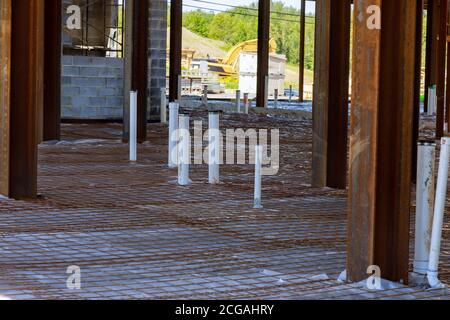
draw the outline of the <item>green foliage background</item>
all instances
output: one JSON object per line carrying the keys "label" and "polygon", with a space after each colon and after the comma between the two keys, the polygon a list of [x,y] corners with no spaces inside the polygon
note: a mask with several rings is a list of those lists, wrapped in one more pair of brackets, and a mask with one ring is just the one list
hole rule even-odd
{"label": "green foliage background", "polygon": [[[248,40],[257,39],[257,34],[258,20],[256,11],[243,8],[231,8],[225,12],[213,13],[198,10],[184,13],[183,20],[183,26],[195,33],[207,38],[220,40],[226,43],[227,47],[222,49],[227,50],[239,43]],[[300,10],[285,5],[281,2],[272,2],[271,7],[271,36],[277,41],[277,53],[286,55],[289,64],[299,64]],[[305,68],[309,70],[313,70],[314,60],[314,18],[308,15],[306,19],[305,40]],[[257,8],[257,4],[252,4],[246,8]],[[291,15],[281,14],[287,13]]]}

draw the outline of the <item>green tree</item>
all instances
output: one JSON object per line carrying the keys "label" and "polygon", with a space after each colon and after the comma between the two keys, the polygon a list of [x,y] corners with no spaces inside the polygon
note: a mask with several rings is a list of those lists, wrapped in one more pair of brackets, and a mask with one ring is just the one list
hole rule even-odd
{"label": "green tree", "polygon": [[[228,49],[237,44],[249,40],[256,39],[258,35],[258,13],[254,10],[258,7],[255,3],[249,6],[241,8],[231,8],[225,12],[215,13],[208,13],[200,10],[186,13],[184,14],[183,25],[188,29],[204,37],[212,39],[220,40],[226,43]],[[288,63],[295,64],[299,63],[300,13],[298,9],[284,5],[281,1],[276,1],[271,3],[271,27],[270,32],[277,44],[277,53],[286,55]],[[308,16],[305,31],[305,68],[312,70],[314,62],[314,17]]]}

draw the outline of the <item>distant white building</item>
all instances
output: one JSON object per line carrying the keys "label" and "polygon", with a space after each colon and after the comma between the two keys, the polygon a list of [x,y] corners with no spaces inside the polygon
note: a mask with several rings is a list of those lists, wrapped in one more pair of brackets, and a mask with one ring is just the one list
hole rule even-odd
{"label": "distant white building", "polygon": [[[243,92],[251,94],[257,94],[257,53],[245,52],[241,52],[239,58],[239,89]],[[286,74],[286,62],[287,60],[285,55],[274,54],[270,54],[269,67],[269,87],[268,89],[269,95],[273,95],[275,88],[279,90],[280,95],[284,94],[284,86]]]}

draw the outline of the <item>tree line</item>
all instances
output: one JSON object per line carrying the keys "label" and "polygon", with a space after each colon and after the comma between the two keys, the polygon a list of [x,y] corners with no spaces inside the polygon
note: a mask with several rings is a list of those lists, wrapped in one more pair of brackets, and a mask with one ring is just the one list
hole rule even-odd
{"label": "tree line", "polygon": [[[223,41],[227,46],[221,49],[227,50],[241,42],[258,38],[258,18],[257,5],[253,4],[243,8],[231,8],[225,11],[216,13],[199,10],[184,13],[183,20],[183,26],[193,32],[203,37]],[[272,2],[271,7],[271,11],[270,36],[275,39],[277,46],[277,53],[286,55],[288,63],[293,64],[299,64],[300,22],[300,10],[285,5],[281,2]],[[305,35],[305,68],[309,70],[313,70],[314,60],[314,17],[308,13],[306,20]]]}

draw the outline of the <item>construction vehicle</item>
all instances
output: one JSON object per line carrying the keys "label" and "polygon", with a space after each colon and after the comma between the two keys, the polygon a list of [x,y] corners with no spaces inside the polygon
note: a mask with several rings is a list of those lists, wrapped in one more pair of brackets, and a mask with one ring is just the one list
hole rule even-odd
{"label": "construction vehicle", "polygon": [[[239,57],[241,53],[257,53],[258,41],[256,38],[255,40],[251,40],[240,43],[233,47],[223,59],[195,59],[196,64],[200,61],[208,61],[208,72],[219,77],[223,77],[238,76],[239,70]],[[276,53],[277,48],[276,41],[272,38],[269,42],[269,53],[271,54]]]}

